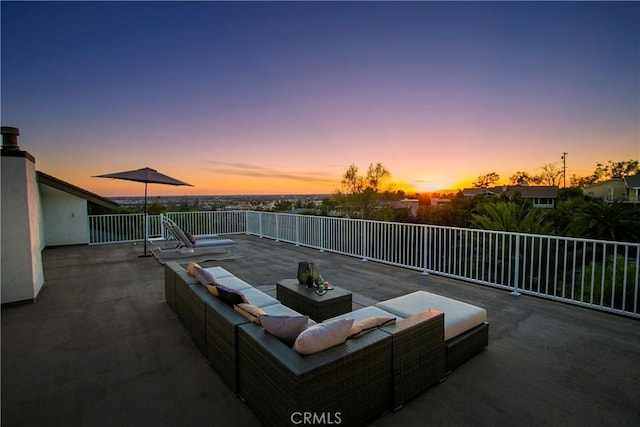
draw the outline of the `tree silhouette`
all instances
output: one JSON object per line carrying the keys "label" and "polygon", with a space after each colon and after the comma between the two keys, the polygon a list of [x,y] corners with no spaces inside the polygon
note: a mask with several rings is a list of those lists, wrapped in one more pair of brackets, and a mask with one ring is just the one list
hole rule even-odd
{"label": "tree silhouette", "polygon": [[157,198],[152,204],[148,206],[147,211],[149,215],[158,215],[167,211],[167,206],[161,203],[160,199],[158,196]]}
{"label": "tree silhouette", "polygon": [[550,163],[542,166],[542,171],[538,178],[539,182],[549,186],[558,186],[562,175],[562,172],[555,163]]}
{"label": "tree silhouette", "polygon": [[533,182],[533,181],[535,177],[530,176],[527,172],[523,171],[518,171],[509,178],[511,184],[516,185],[527,185]]}
{"label": "tree silhouette", "polygon": [[498,182],[500,179],[499,173],[491,172],[484,175],[478,177],[478,178],[474,183],[473,181],[473,186],[477,188],[487,188],[492,185]]}
{"label": "tree silhouette", "polygon": [[615,162],[609,160],[606,165],[598,164],[594,173],[598,180],[605,180],[615,178],[620,179],[624,177],[624,176],[633,175],[640,172],[640,164],[638,160],[621,161]]}
{"label": "tree silhouette", "polygon": [[583,187],[589,185],[614,178],[620,179],[627,176],[636,174],[640,172],[640,161],[632,159],[627,161],[616,161],[616,162],[609,160],[607,164],[597,163],[596,167],[592,175],[585,177],[579,177],[574,174],[570,179],[571,185],[579,187]]}
{"label": "tree silhouette", "polygon": [[360,175],[358,168],[355,164],[351,164],[345,172],[341,181],[344,192],[338,192],[335,196],[336,200],[344,205],[353,212],[359,212],[361,218],[366,219],[370,217],[373,210],[383,199],[393,198],[389,192],[381,192],[381,186],[384,180],[390,178],[391,174],[382,163],[378,163],[369,165],[366,175]]}

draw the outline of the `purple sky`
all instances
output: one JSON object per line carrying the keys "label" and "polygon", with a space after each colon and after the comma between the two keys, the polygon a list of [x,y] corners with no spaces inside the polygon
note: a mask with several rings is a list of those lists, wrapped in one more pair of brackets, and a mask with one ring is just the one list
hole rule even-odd
{"label": "purple sky", "polygon": [[94,175],[148,166],[195,185],[191,187],[149,187],[155,194],[207,194],[331,192],[338,188],[342,173],[354,162],[363,172],[371,162],[382,162],[390,171],[398,189],[410,186],[423,191],[468,185],[480,175],[496,171],[505,183],[517,170],[537,174],[545,163],[561,165],[561,154],[567,151],[567,175],[589,176],[598,162],[640,159],[640,4],[636,2],[489,2],[231,2],[2,2],[2,125],[21,128],[20,146],[36,157],[38,170],[103,195],[140,195],[140,184],[96,179]]}

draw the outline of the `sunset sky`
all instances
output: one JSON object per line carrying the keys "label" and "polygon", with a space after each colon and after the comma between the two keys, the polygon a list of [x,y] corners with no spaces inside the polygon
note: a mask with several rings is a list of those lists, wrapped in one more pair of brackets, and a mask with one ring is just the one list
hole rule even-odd
{"label": "sunset sky", "polygon": [[91,176],[148,166],[194,185],[190,187],[149,186],[149,195],[330,193],[338,189],[341,176],[352,162],[364,172],[370,163],[382,162],[392,174],[396,188],[430,191],[468,186],[480,175],[497,171],[503,184],[518,170],[537,175],[544,164],[562,165],[561,154],[567,152],[567,177],[591,175],[598,162],[640,159],[640,3],[546,2],[120,2],[1,2],[1,125],[20,127],[19,146],[36,157],[36,169],[103,196],[142,195],[142,184],[96,178]]}

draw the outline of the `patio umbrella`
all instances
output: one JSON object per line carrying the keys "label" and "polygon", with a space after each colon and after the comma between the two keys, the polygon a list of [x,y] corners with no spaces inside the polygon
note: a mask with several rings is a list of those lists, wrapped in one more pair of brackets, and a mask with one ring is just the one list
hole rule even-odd
{"label": "patio umbrella", "polygon": [[96,177],[118,179],[140,182],[145,183],[144,198],[144,254],[141,256],[148,256],[147,253],[147,184],[152,183],[179,186],[192,186],[192,185],[163,174],[154,169],[147,167],[139,169],[95,176]]}

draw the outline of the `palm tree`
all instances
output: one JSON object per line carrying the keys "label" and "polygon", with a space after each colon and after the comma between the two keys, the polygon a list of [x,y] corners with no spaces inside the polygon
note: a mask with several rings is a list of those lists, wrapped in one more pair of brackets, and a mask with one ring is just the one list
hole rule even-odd
{"label": "palm tree", "polygon": [[495,203],[486,203],[480,206],[479,210],[482,214],[473,214],[472,226],[488,230],[505,231],[538,234],[549,234],[552,228],[552,224],[546,221],[547,216],[547,211],[535,208],[530,210],[525,209],[512,202],[499,202]]}
{"label": "palm tree", "polygon": [[621,202],[616,202],[608,204],[600,200],[593,200],[581,207],[577,212],[573,219],[569,224],[568,229],[569,233],[577,237],[607,240],[636,242],[640,240],[640,218],[639,211]]}

